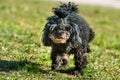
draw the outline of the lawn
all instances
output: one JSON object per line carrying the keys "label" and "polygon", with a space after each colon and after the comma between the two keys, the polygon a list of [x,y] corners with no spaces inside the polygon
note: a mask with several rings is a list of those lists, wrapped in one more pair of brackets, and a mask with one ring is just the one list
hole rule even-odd
{"label": "lawn", "polygon": [[86,69],[84,69],[84,76],[77,78],[70,74],[64,73],[65,72],[70,69],[74,67],[74,62],[72,58],[74,56],[71,56],[71,66],[66,69],[60,69],[56,71],[51,71],[50,67],[51,63],[50,56],[50,48],[48,47],[43,46],[41,42],[42,32],[42,30],[46,22],[46,18],[49,16],[53,15],[51,8],[59,5],[59,3],[54,2],[50,2],[39,0],[0,0],[0,80],[120,80],[120,10],[102,7],[89,6],[85,5],[80,5],[78,6],[80,10],[80,15],[84,17],[93,29],[96,35],[95,40],[90,43],[92,51],[91,53],[87,54],[89,64],[88,65]]}

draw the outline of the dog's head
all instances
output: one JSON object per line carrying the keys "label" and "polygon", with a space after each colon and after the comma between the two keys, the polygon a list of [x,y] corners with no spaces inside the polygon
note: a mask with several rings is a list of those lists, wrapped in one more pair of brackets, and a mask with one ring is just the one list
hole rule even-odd
{"label": "dog's head", "polygon": [[52,42],[56,44],[64,43],[68,42],[67,41],[70,37],[72,30],[72,26],[65,21],[66,20],[61,19],[58,24],[54,24],[50,25],[51,27],[49,29],[50,32],[49,35],[48,35]]}
{"label": "dog's head", "polygon": [[79,34],[77,30],[78,26],[70,21],[69,19],[69,15],[73,12],[77,13],[78,11],[78,10],[77,6],[72,3],[67,3],[69,4],[63,4],[58,8],[54,8],[53,10],[55,15],[51,17],[48,18],[48,22],[45,27],[44,29],[43,38],[43,44],[46,46],[51,46],[51,44],[64,44],[68,42],[69,41],[73,42],[72,41],[76,42],[74,41],[79,40],[80,42],[79,36],[78,38]]}

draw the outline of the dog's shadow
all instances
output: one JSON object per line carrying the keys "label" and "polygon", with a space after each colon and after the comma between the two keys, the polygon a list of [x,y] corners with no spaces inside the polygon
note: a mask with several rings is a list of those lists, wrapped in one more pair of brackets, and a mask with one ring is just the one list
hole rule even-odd
{"label": "dog's shadow", "polygon": [[0,72],[5,71],[3,72],[15,71],[19,71],[23,69],[23,70],[27,70],[28,72],[32,72],[37,73],[35,72],[47,73],[50,71],[48,70],[47,70],[40,68],[44,65],[40,64],[37,64],[32,62],[26,61],[28,60],[16,61],[10,61],[4,60],[0,60]]}
{"label": "dog's shadow", "polygon": [[[39,72],[44,74],[48,74],[51,70],[50,69],[48,70],[41,68],[45,66],[43,64],[39,64],[27,61],[28,60],[14,61],[0,60],[0,72],[5,72],[14,71],[27,70],[29,72],[35,73]],[[72,74],[73,70],[72,68],[68,69],[63,69],[55,70],[55,72],[64,73],[70,75]]]}
{"label": "dog's shadow", "polygon": [[74,67],[69,67],[71,68],[64,68],[56,70],[56,71],[60,73],[64,73],[69,75],[73,75],[74,73]]}

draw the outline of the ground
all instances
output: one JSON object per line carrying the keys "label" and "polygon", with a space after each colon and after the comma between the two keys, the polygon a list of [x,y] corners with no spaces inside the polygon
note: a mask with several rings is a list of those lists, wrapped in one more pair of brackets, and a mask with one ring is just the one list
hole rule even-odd
{"label": "ground", "polygon": [[67,71],[68,70],[74,67],[74,63],[72,59],[73,56],[71,56],[71,66],[66,69],[60,69],[56,71],[51,71],[50,68],[51,63],[50,58],[50,48],[48,47],[43,46],[41,42],[42,30],[46,22],[46,18],[49,16],[53,15],[51,8],[59,5],[59,3],[53,2],[40,1],[36,0],[35,1],[31,0],[0,0],[0,80],[74,80],[106,80],[119,80],[120,78],[120,25],[120,17],[120,11],[116,9],[112,9],[103,7],[94,7],[82,5],[79,5],[80,12],[79,14],[83,16],[87,21],[93,29],[96,35],[94,41],[90,44],[92,49],[92,52],[88,54],[87,55],[89,63],[87,67],[84,71],[85,75],[79,78],[76,78],[72,75],[68,74]]}

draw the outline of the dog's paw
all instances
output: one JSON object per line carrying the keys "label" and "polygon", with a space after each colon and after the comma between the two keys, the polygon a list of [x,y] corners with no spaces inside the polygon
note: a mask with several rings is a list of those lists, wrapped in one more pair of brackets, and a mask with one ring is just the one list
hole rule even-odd
{"label": "dog's paw", "polygon": [[57,69],[58,66],[54,64],[51,66],[52,71],[53,70]]}
{"label": "dog's paw", "polygon": [[76,77],[80,77],[83,76],[83,72],[82,71],[74,70],[74,72],[73,72]]}
{"label": "dog's paw", "polygon": [[56,69],[60,68],[61,64],[53,64],[51,67],[52,70],[56,70]]}

